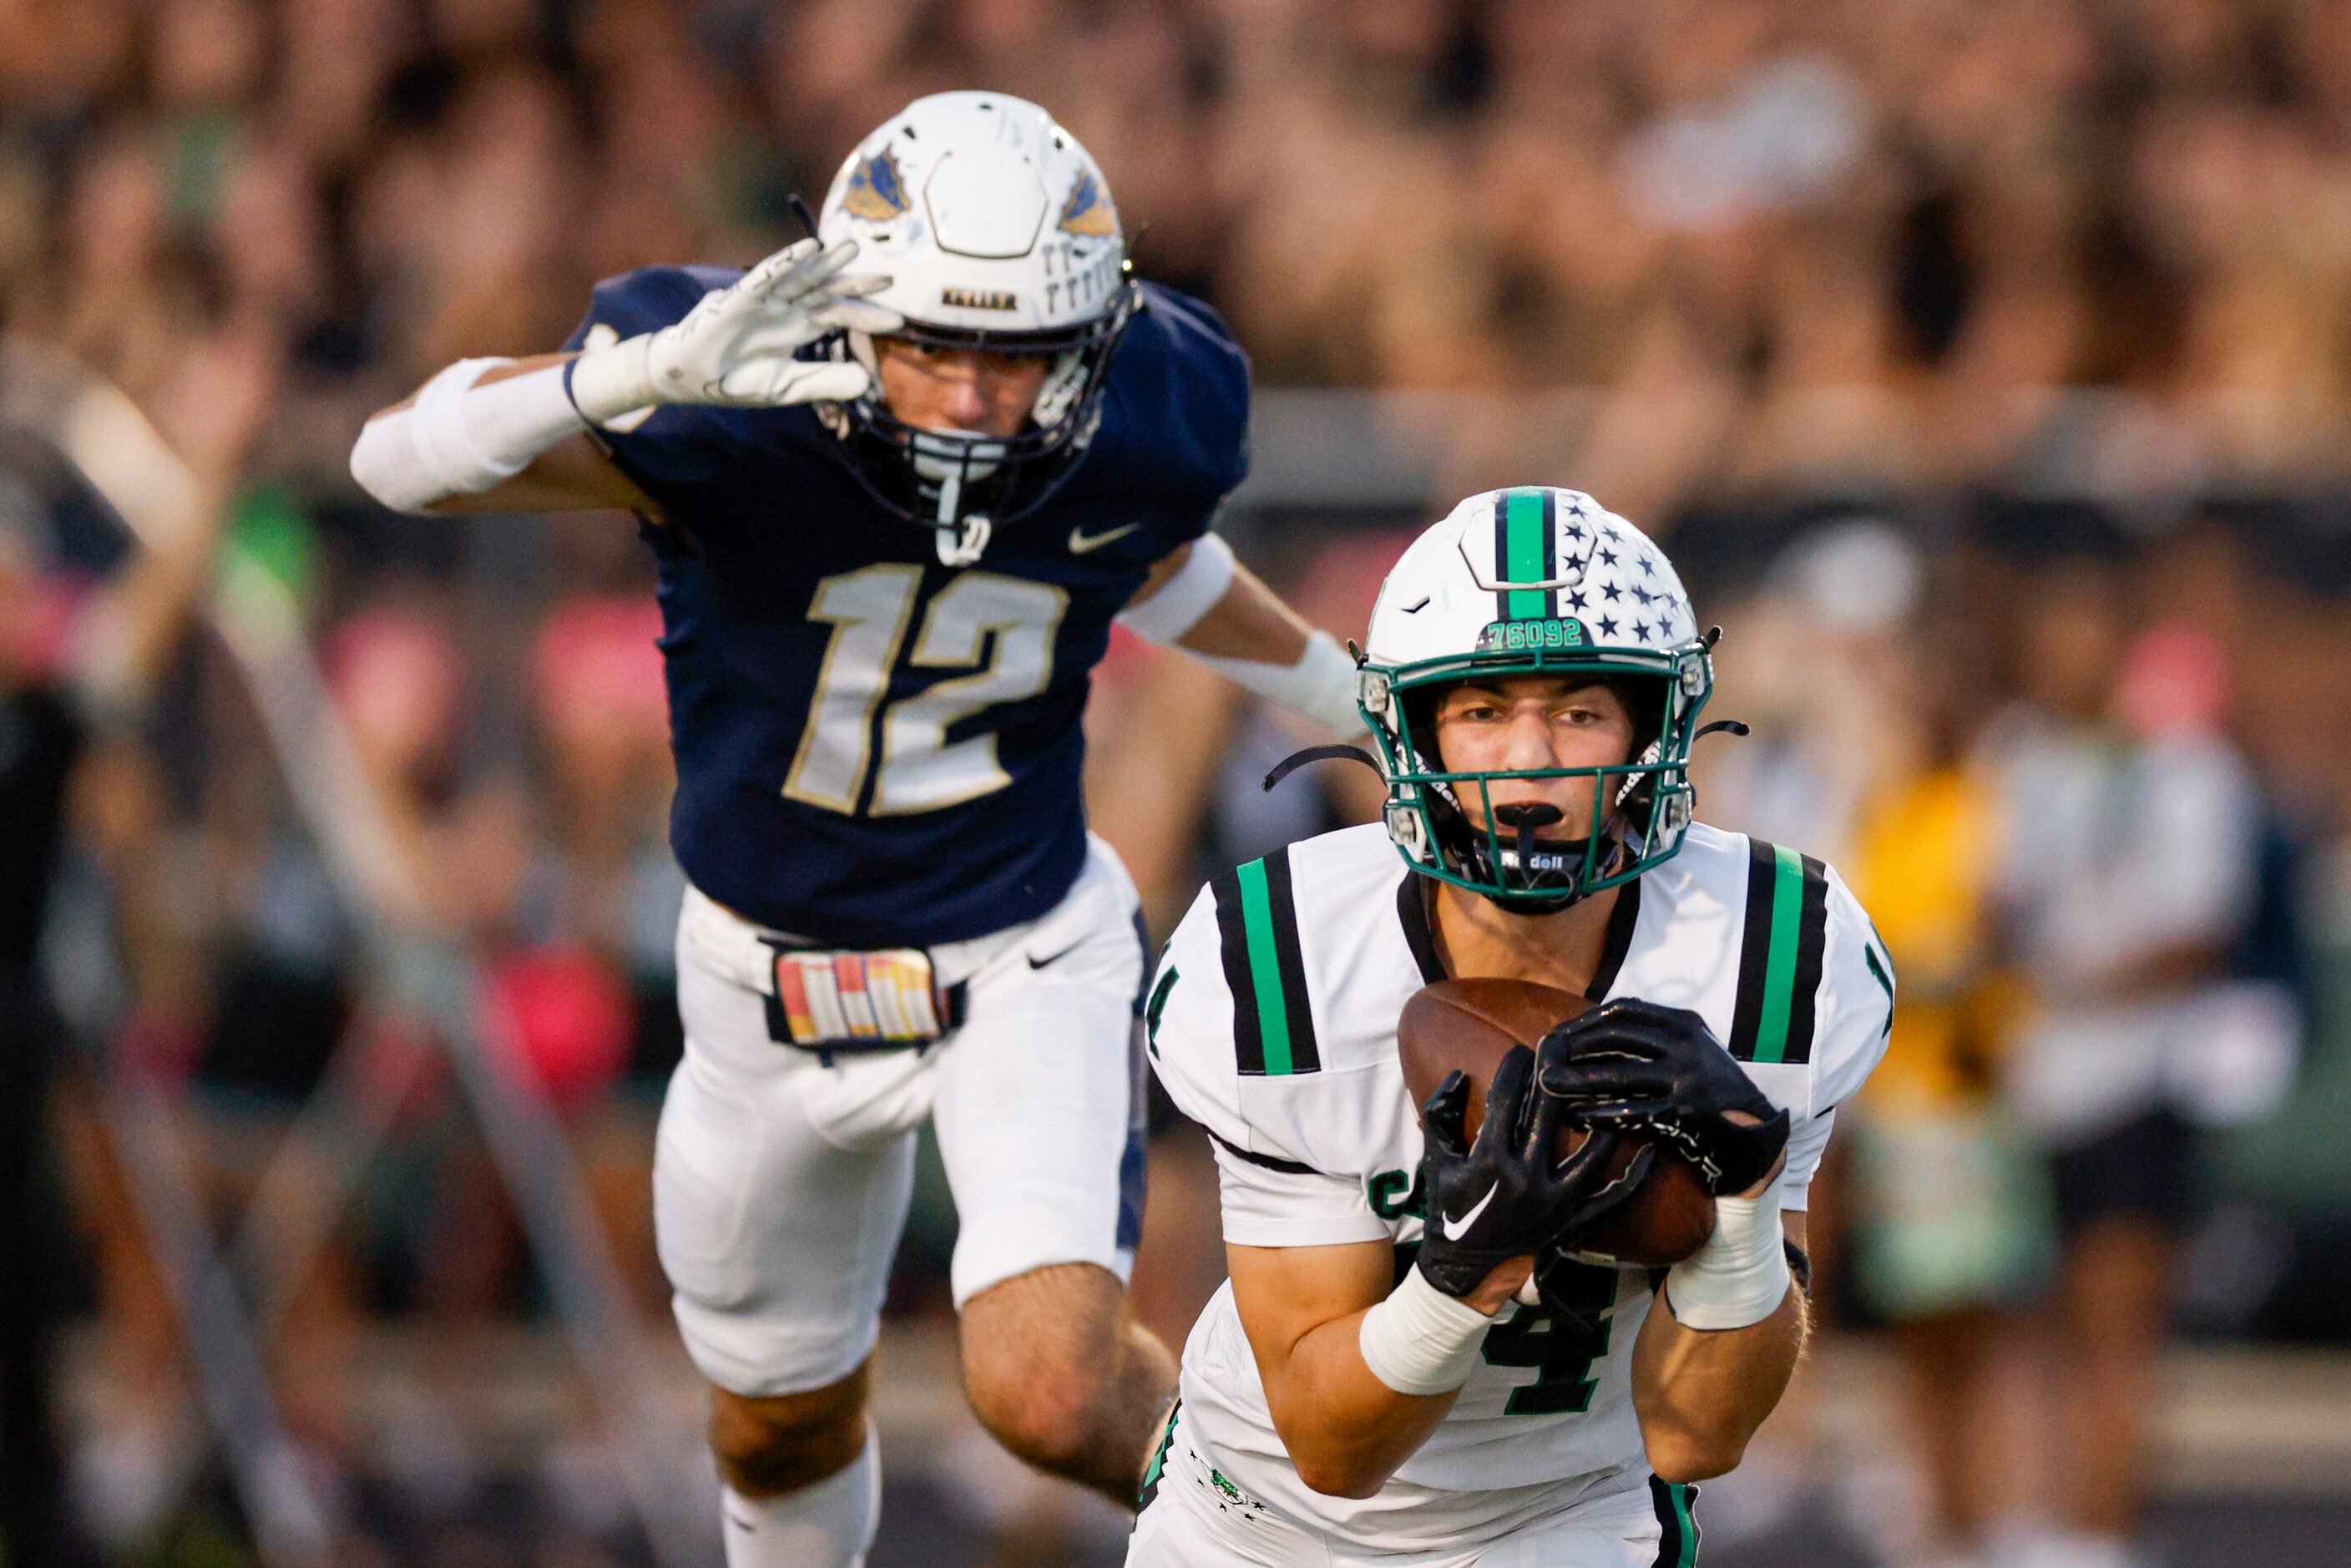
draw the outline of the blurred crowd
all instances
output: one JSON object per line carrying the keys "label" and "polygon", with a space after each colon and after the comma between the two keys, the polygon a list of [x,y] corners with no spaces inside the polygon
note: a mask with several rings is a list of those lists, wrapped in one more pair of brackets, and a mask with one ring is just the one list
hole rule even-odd
{"label": "blurred crowd", "polygon": [[287,343],[294,368],[264,461],[333,481],[356,420],[459,355],[538,350],[561,340],[595,277],[686,257],[746,263],[795,235],[787,197],[818,198],[854,140],[920,91],[984,84],[1037,98],[1086,141],[1109,172],[1144,273],[1204,293],[1232,316],[1268,382],[1424,388],[1602,388],[1602,492],[1673,495],[1706,478],[1800,479],[1825,471],[1970,473],[2024,460],[2064,432],[2060,388],[2132,393],[2124,444],[2135,478],[2307,473],[2332,466],[2351,401],[2351,14],[2338,0],[1919,0],[1826,5],[1757,0],[1560,5],[1545,0],[11,0],[0,8],[0,300],[16,327],[61,339],[137,392],[218,312],[263,319]]}
{"label": "blurred crowd", "polygon": [[[1971,1549],[2035,1509],[2095,1536],[2132,1527],[2149,1352],[2174,1310],[2223,1331],[2351,1337],[2308,1217],[2351,1215],[2351,1167],[2332,1131],[2351,1103],[2351,556],[2288,504],[2143,508],[2144,493],[2304,495],[2340,486],[2351,399],[2351,5],[2305,0],[1876,0],[1876,4],[989,0],[0,0],[0,327],[63,347],[134,397],[217,486],[225,549],[285,589],[434,922],[484,957],[498,1030],[569,1133],[637,1308],[658,1330],[664,1297],[649,1239],[651,1113],[678,1047],[668,948],[682,883],[663,839],[670,773],[649,569],[624,517],[392,519],[356,495],[344,465],[360,420],[455,358],[553,348],[601,277],[656,261],[748,261],[797,235],[787,198],[818,198],[854,139],[920,91],[987,84],[1045,102],[1106,167],[1144,274],[1206,295],[1233,319],[1264,383],[1502,394],[1575,389],[1575,438],[1497,423],[1525,461],[1659,531],[1726,639],[1718,711],[1757,728],[1703,759],[1702,814],[1838,864],[1876,915],[1903,982],[1890,1060],[1853,1118],[1825,1270],[1844,1322],[1889,1330],[1930,1395],[1918,1405],[1928,1494],[1904,1560]],[[414,1021],[381,1009],[352,925],[225,653],[194,638],[159,680],[137,745],[104,748],[78,793],[61,907],[98,899],[121,956],[114,1060],[170,1087],[225,1233],[258,1191],[301,1192],[281,1139],[321,1091],[378,1130],[366,1179],[285,1301],[280,1390],[306,1446],[347,1450],[351,1340],[363,1322],[425,1322],[449,1389],[484,1364],[470,1337],[543,1308],[493,1161]],[[1196,665],[1123,640],[1099,678],[1091,796],[1163,932],[1204,875],[1303,834],[1374,814],[1368,774],[1322,768],[1268,796],[1257,780],[1300,739]],[[167,1402],[176,1337],[120,1176],[84,1103],[65,1161],[117,1407],[98,1412],[74,1481],[93,1517],[132,1527],[170,1499],[193,1416]],[[11,448],[0,476],[0,687],[52,660],[107,556],[65,492]],[[1414,518],[1251,517],[1236,533],[1307,614],[1351,636]],[[1217,1280],[1212,1171],[1179,1128],[1162,1141],[1138,1302],[1176,1336]],[[445,1414],[426,1399],[373,1444],[416,1457],[418,1508],[465,1491]],[[2071,450],[2085,419],[2107,466],[2069,476],[2114,504],[1966,501]],[[2050,1438],[2019,1448],[1997,1361],[2060,1351]],[[939,1309],[949,1211],[917,1210],[900,1304]],[[2185,1268],[2179,1249],[2218,1198],[2280,1219]],[[1865,517],[1782,499],[1861,490],[1892,497]],[[2035,1495],[2022,1450],[2078,1458]]]}

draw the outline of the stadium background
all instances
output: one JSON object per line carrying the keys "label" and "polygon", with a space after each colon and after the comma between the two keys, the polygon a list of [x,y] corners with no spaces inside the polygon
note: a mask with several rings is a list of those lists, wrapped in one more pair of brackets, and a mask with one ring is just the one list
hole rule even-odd
{"label": "stadium background", "polygon": [[[2154,1535],[2193,1563],[2327,1559],[2351,1517],[2351,5],[2223,0],[1656,0],[1653,3],[1014,0],[7,0],[0,5],[0,303],[19,376],[0,459],[11,670],[44,668],[126,549],[121,523],[25,411],[29,345],[55,345],[132,399],[218,500],[222,558],[294,610],[355,765],[323,800],[383,825],[416,921],[483,980],[473,1028],[391,979],[280,760],[252,662],[211,632],[184,641],[140,716],[85,761],[42,963],[78,1034],[44,1127],[66,1264],[10,1283],[66,1307],[60,1383],[69,1500],[111,1561],[233,1563],[317,1538],[254,1513],[310,1508],[348,1562],[646,1562],[644,1467],[696,1490],[693,1403],[651,1253],[646,1173],[661,1076],[678,1048],[665,964],[678,880],[661,842],[667,768],[648,567],[624,517],[397,519],[365,501],[344,469],[360,421],[452,359],[559,343],[597,277],[653,261],[749,261],[793,236],[786,196],[819,193],[853,138],[919,92],[982,84],[1043,101],[1103,162],[1147,275],[1213,299],[1250,349],[1259,382],[1255,474],[1223,523],[1240,550],[1337,633],[1358,635],[1376,580],[1410,530],[1473,488],[1536,480],[1583,487],[1664,538],[1725,641],[1720,711],[1759,730],[1708,758],[1703,813],[1857,866],[1890,804],[1938,767],[1988,808],[1987,749],[2037,687],[2052,603],[2111,620],[2128,643],[2115,711],[2235,750],[2259,783],[2258,891],[2228,936],[2230,974],[2294,999],[2301,1064],[2289,1090],[2252,1082],[2202,1143],[2150,1458]],[[1364,810],[1357,779],[1254,785],[1295,737],[1183,661],[1123,643],[1099,677],[1092,804],[1165,926],[1205,873]],[[1922,1498],[1887,1311],[1830,1241],[1830,1326],[1815,1366],[1740,1476],[1709,1490],[1709,1563],[1915,1561]],[[951,1207],[930,1184],[894,1291],[882,1412],[891,1489],[876,1564],[1116,1561],[1119,1522],[995,1457],[961,1412],[944,1325]],[[1212,1176],[1196,1131],[1164,1128],[1138,1300],[1175,1337],[1217,1280]],[[1981,955],[1953,983],[1992,1012],[1968,1049],[1896,1036],[1926,1115],[1997,1116],[2001,1053],[2032,988]],[[2030,1403],[2049,1275],[2028,1257],[1996,1294],[1992,1400]],[[2018,1423],[2002,1496],[2030,1518],[2056,1461]],[[1845,1171],[1833,1235],[1864,1235],[1885,1195]],[[483,1092],[458,1036],[528,1095]]]}

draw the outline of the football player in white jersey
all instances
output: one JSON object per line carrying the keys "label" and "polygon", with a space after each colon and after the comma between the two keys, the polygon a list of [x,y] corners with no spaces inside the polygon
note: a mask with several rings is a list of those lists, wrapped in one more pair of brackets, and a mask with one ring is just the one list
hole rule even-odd
{"label": "football player in white jersey", "polygon": [[[1359,686],[1389,785],[1384,823],[1321,835],[1224,875],[1203,893],[1169,942],[1146,1006],[1152,1060],[1171,1095],[1215,1140],[1231,1278],[1196,1326],[1127,1561],[1132,1564],[1690,1564],[1697,1554],[1692,1482],[1729,1470],[1786,1387],[1804,1339],[1804,1207],[1834,1112],[1879,1060],[1890,1028],[1893,973],[1865,916],[1833,871],[1797,852],[1694,823],[1687,766],[1711,685],[1711,655],[1670,562],[1635,528],[1575,491],[1520,488],[1472,497],[1413,544],[1380,591]],[[1601,1004],[1498,1069],[1479,1138],[1463,1141],[1458,1075],[1419,1108],[1406,1092],[1395,1036],[1402,1006],[1424,983],[1471,975],[1515,977],[1577,991]],[[1618,1133],[1661,1133],[1698,1165],[1718,1197],[1715,1235],[1693,1259],[1655,1274],[1577,1255],[1576,1233],[1610,1202],[1603,1166]],[[1595,1129],[1578,1155],[1553,1167],[1551,1137],[1566,1117]]]}

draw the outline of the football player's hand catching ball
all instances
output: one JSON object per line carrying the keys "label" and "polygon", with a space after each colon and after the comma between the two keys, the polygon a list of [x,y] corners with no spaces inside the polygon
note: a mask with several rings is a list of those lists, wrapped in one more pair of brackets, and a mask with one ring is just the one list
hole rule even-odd
{"label": "football player's hand catching ball", "polygon": [[1747,1196],[1776,1172],[1791,1130],[1789,1113],[1771,1104],[1696,1013],[1634,998],[1613,999],[1556,1027],[1542,1041],[1541,1088],[1595,1128],[1639,1129],[1670,1143],[1698,1166],[1716,1196]]}
{"label": "football player's hand catching ball", "polygon": [[1597,1128],[1562,1162],[1557,1152],[1571,1115],[1566,1102],[1536,1090],[1534,1052],[1515,1045],[1496,1068],[1475,1143],[1465,1135],[1470,1081],[1460,1071],[1451,1072],[1422,1107],[1426,1218],[1416,1266],[1437,1290],[1458,1299],[1469,1299],[1500,1265],[1516,1259],[1530,1259],[1571,1229],[1588,1224],[1630,1197],[1647,1172],[1645,1159],[1613,1183],[1609,1172],[1620,1141],[1614,1130]]}

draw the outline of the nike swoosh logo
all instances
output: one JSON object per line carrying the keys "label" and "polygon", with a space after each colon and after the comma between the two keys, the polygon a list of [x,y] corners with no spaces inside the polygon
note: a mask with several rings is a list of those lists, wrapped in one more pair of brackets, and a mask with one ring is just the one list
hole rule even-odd
{"label": "nike swoosh logo", "polygon": [[1033,971],[1048,967],[1074,951],[1076,946],[1083,945],[1085,938],[1081,939],[1040,960],[1033,955],[1029,956],[1029,963]]}
{"label": "nike swoosh logo", "polygon": [[1498,1185],[1489,1188],[1478,1203],[1458,1218],[1448,1217],[1442,1218],[1441,1227],[1447,1240],[1458,1239],[1476,1221],[1493,1198],[1498,1188]]}
{"label": "nike swoosh logo", "polygon": [[1130,523],[1097,535],[1086,536],[1081,526],[1071,528],[1068,542],[1068,548],[1071,554],[1084,554],[1102,547],[1140,528],[1140,523]]}

